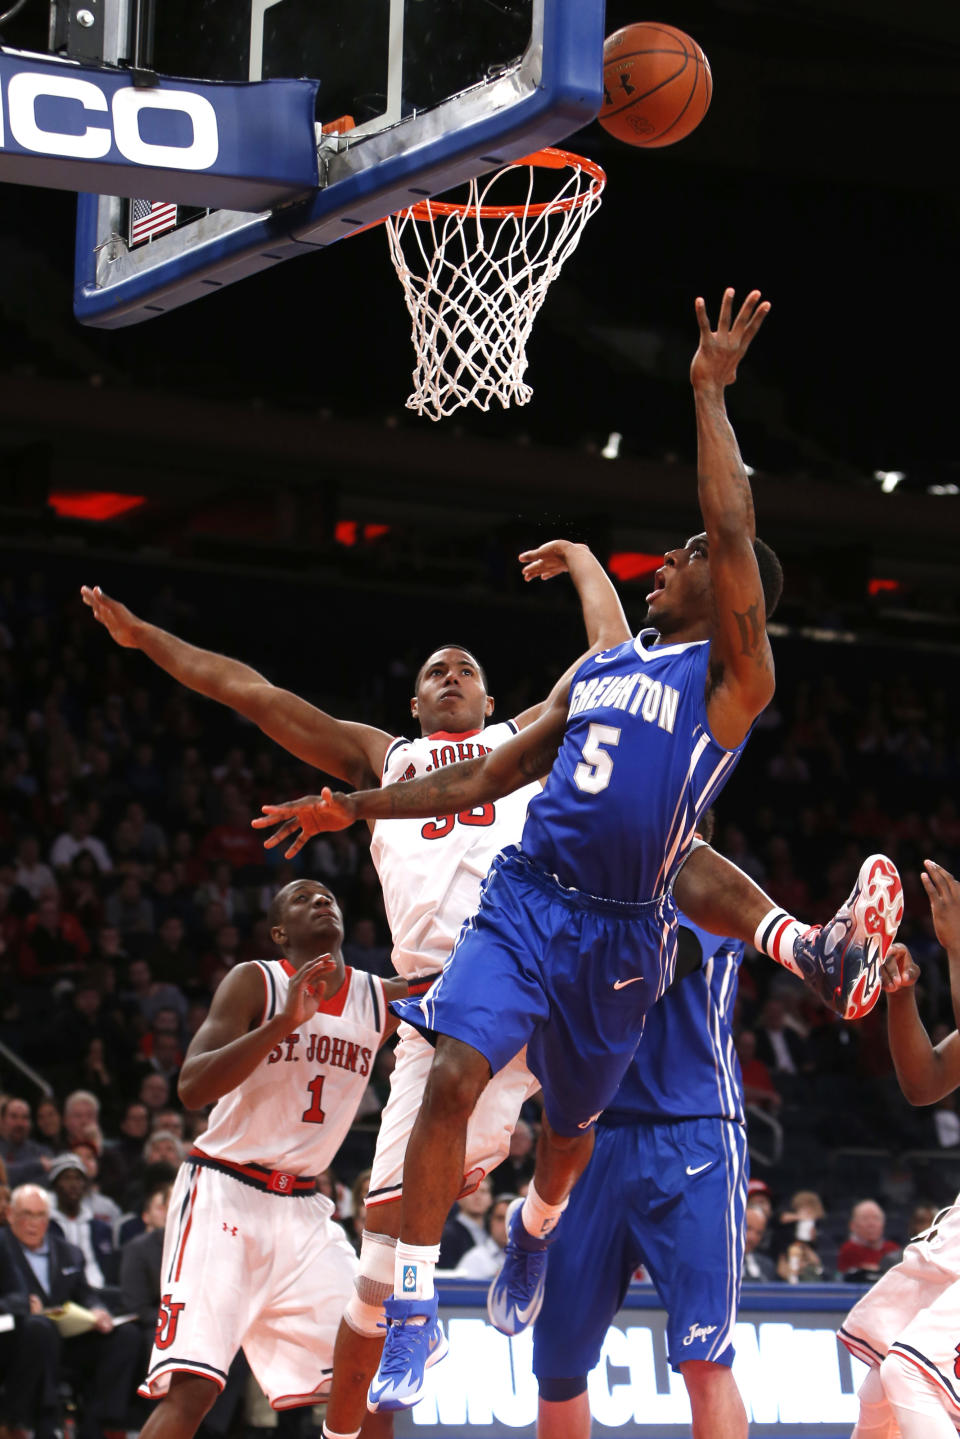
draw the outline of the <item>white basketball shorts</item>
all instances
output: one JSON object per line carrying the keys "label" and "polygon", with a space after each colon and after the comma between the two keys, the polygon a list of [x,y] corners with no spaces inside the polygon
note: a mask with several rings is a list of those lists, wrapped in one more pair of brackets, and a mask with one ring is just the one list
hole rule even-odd
{"label": "white basketball shorts", "polygon": [[[389,1097],[383,1110],[366,1203],[369,1207],[400,1198],[407,1143],[420,1109],[435,1049],[411,1026],[403,1022],[398,1029],[399,1040]],[[466,1140],[464,1184],[461,1194],[472,1192],[487,1173],[501,1163],[509,1151],[510,1139],[524,1101],[539,1090],[539,1082],[526,1067],[523,1051],[493,1077],[484,1090],[469,1121]]]}
{"label": "white basketball shorts", "polygon": [[141,1395],[157,1399],[168,1391],[172,1373],[185,1372],[208,1377],[222,1390],[232,1360],[241,1346],[260,1385],[275,1410],[321,1401],[329,1390],[334,1342],[343,1311],[352,1294],[358,1261],[341,1227],[333,1220],[330,1200],[318,1194],[301,1195],[265,1192],[225,1173],[187,1161],[181,1165],[171,1196],[164,1241],[161,1298],[155,1342]]}
{"label": "white basketball shorts", "polygon": [[886,1273],[852,1308],[838,1333],[849,1351],[867,1363],[877,1367],[891,1349],[922,1372],[939,1391],[944,1404],[954,1416],[960,1416],[960,1348],[960,1208],[954,1206],[938,1215],[933,1226],[906,1246],[902,1261]]}

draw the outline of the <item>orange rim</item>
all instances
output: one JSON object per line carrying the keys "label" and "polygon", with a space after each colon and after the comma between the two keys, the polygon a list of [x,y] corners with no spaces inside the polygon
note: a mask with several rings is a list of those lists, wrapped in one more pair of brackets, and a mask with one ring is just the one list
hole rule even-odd
{"label": "orange rim", "polygon": [[567,211],[581,207],[590,197],[599,195],[606,183],[606,174],[597,163],[585,157],[555,147],[548,147],[509,163],[504,169],[526,166],[558,170],[568,168],[585,171],[591,178],[591,183],[579,193],[561,199],[530,204],[490,205],[477,205],[432,199],[423,201],[396,213],[398,217],[408,215],[420,222],[428,222],[434,218],[458,215],[483,219],[495,219],[524,216],[537,217],[548,211]]}

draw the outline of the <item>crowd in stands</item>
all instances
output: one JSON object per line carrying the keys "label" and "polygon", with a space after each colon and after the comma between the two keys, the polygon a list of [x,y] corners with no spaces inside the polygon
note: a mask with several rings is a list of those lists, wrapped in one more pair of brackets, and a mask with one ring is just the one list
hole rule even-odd
{"label": "crowd in stands", "polygon": [[[0,1068],[3,1243],[41,1224],[83,1255],[84,1295],[106,1295],[102,1309],[138,1319],[84,1340],[136,1333],[148,1345],[166,1191],[186,1148],[203,1132],[206,1114],[185,1112],[176,1095],[179,1066],[222,978],[237,962],[273,954],[265,912],[279,887],[302,872],[331,885],[346,915],[345,958],[355,967],[390,975],[390,941],[365,826],[313,841],[293,865],[249,827],[262,803],[314,790],[319,778],[232,714],[183,691],[140,656],[117,650],[81,606],[70,566],[54,579],[38,570],[0,580]],[[922,968],[921,1011],[935,1041],[953,1027],[947,981],[917,873],[927,855],[956,871],[960,860],[960,814],[950,792],[960,764],[946,693],[919,664],[899,676],[887,654],[788,641],[777,651],[781,685],[718,812],[717,846],[801,919],[824,919],[844,900],[865,854],[882,849],[900,865],[907,897],[903,936]],[[738,1000],[737,1042],[749,1107],[753,1172],[745,1279],[793,1281],[879,1273],[927,1212],[950,1202],[960,1184],[960,1117],[951,1098],[929,1111],[911,1110],[899,1096],[884,1037],[883,1005],[853,1027],[836,1021],[789,975],[748,950]],[[451,636],[409,624],[395,646],[378,607],[379,629],[339,610],[336,632],[315,595],[285,632],[258,624],[255,594],[214,610],[200,582],[146,592],[149,617],[189,638],[247,659],[337,714],[410,733],[408,700],[420,655]],[[507,1204],[529,1180],[538,1115],[534,1105],[518,1129],[510,1157],[447,1226],[444,1262],[478,1273],[496,1262]],[[378,1118],[388,1089],[392,1055],[384,1050],[330,1183],[342,1220],[356,1243]],[[565,631],[531,661],[492,642],[484,652],[503,717],[544,694],[579,640],[574,611]],[[86,1408],[92,1439],[123,1422],[97,1395]],[[4,1291],[0,1313],[16,1312]],[[818,1192],[795,1192],[813,1177]],[[100,1370],[86,1361],[84,1382]]]}

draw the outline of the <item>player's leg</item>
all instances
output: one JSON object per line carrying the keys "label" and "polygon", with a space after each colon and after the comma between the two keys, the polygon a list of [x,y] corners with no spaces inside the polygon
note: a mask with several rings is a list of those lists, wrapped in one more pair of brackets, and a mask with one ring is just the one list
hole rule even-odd
{"label": "player's leg", "polygon": [[539,1399],[537,1422],[537,1439],[590,1439],[591,1427],[591,1414],[586,1380],[584,1376],[582,1391],[569,1399],[552,1401],[544,1398],[542,1392]]}
{"label": "player's leg", "polygon": [[893,1412],[884,1390],[878,1366],[870,1368],[858,1391],[859,1415],[850,1439],[893,1439],[897,1432]]}
{"label": "player's leg", "polygon": [[953,1439],[960,1424],[960,1384],[957,1373],[957,1316],[960,1305],[960,1213],[953,1209],[929,1232],[929,1237],[911,1243],[904,1257],[913,1249],[926,1256],[942,1273],[945,1283],[933,1301],[916,1310],[890,1347],[880,1367],[880,1379],[903,1439]]}
{"label": "player's leg", "polygon": [[221,1392],[220,1384],[200,1375],[176,1371],[170,1378],[168,1391],[155,1407],[141,1432],[141,1439],[191,1439]]}
{"label": "player's leg", "polygon": [[692,1439],[747,1439],[748,1423],[744,1404],[730,1368],[725,1365],[704,1361],[690,1361],[678,1365],[690,1399],[692,1418]]}
{"label": "player's leg", "polygon": [[881,1380],[902,1439],[956,1439],[960,1417],[960,1406],[951,1403],[946,1393],[937,1386],[924,1371],[893,1349],[880,1367]]}
{"label": "player's leg", "polygon": [[539,1385],[537,1439],[589,1439],[591,1424],[587,1377],[598,1363],[610,1323],[619,1310],[633,1273],[644,1260],[631,1222],[634,1208],[647,1206],[641,1134],[631,1127],[598,1127],[593,1155],[584,1175],[572,1193],[566,1217],[552,1249],[546,1279],[544,1303],[533,1333],[533,1370]]}
{"label": "player's leg", "polygon": [[822,926],[805,924],[779,907],[743,872],[704,843],[695,846],[674,881],[674,896],[678,907],[697,924],[715,934],[732,936],[751,944],[806,982],[828,1006],[847,1019],[858,1018],[869,1012],[879,995],[882,979],[881,967],[894,940],[903,911],[902,886],[895,865],[883,855],[871,855],[862,865],[853,891],[832,919]]}

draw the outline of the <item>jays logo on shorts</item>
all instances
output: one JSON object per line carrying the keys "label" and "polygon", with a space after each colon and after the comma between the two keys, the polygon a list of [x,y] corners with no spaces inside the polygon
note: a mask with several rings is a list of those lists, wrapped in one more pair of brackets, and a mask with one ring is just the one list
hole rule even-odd
{"label": "jays logo on shorts", "polygon": [[[733,1364],[732,1338],[740,1289],[747,1174],[746,1135],[739,1123],[718,1119],[700,1119],[668,1124],[598,1127],[593,1157],[573,1192],[550,1251],[544,1305],[535,1327],[533,1369],[538,1379],[585,1377],[597,1365],[609,1324],[621,1306],[634,1270],[644,1264],[668,1313],[668,1355],[673,1369],[690,1359]],[[576,1302],[576,1323],[571,1322],[570,1302]]]}

